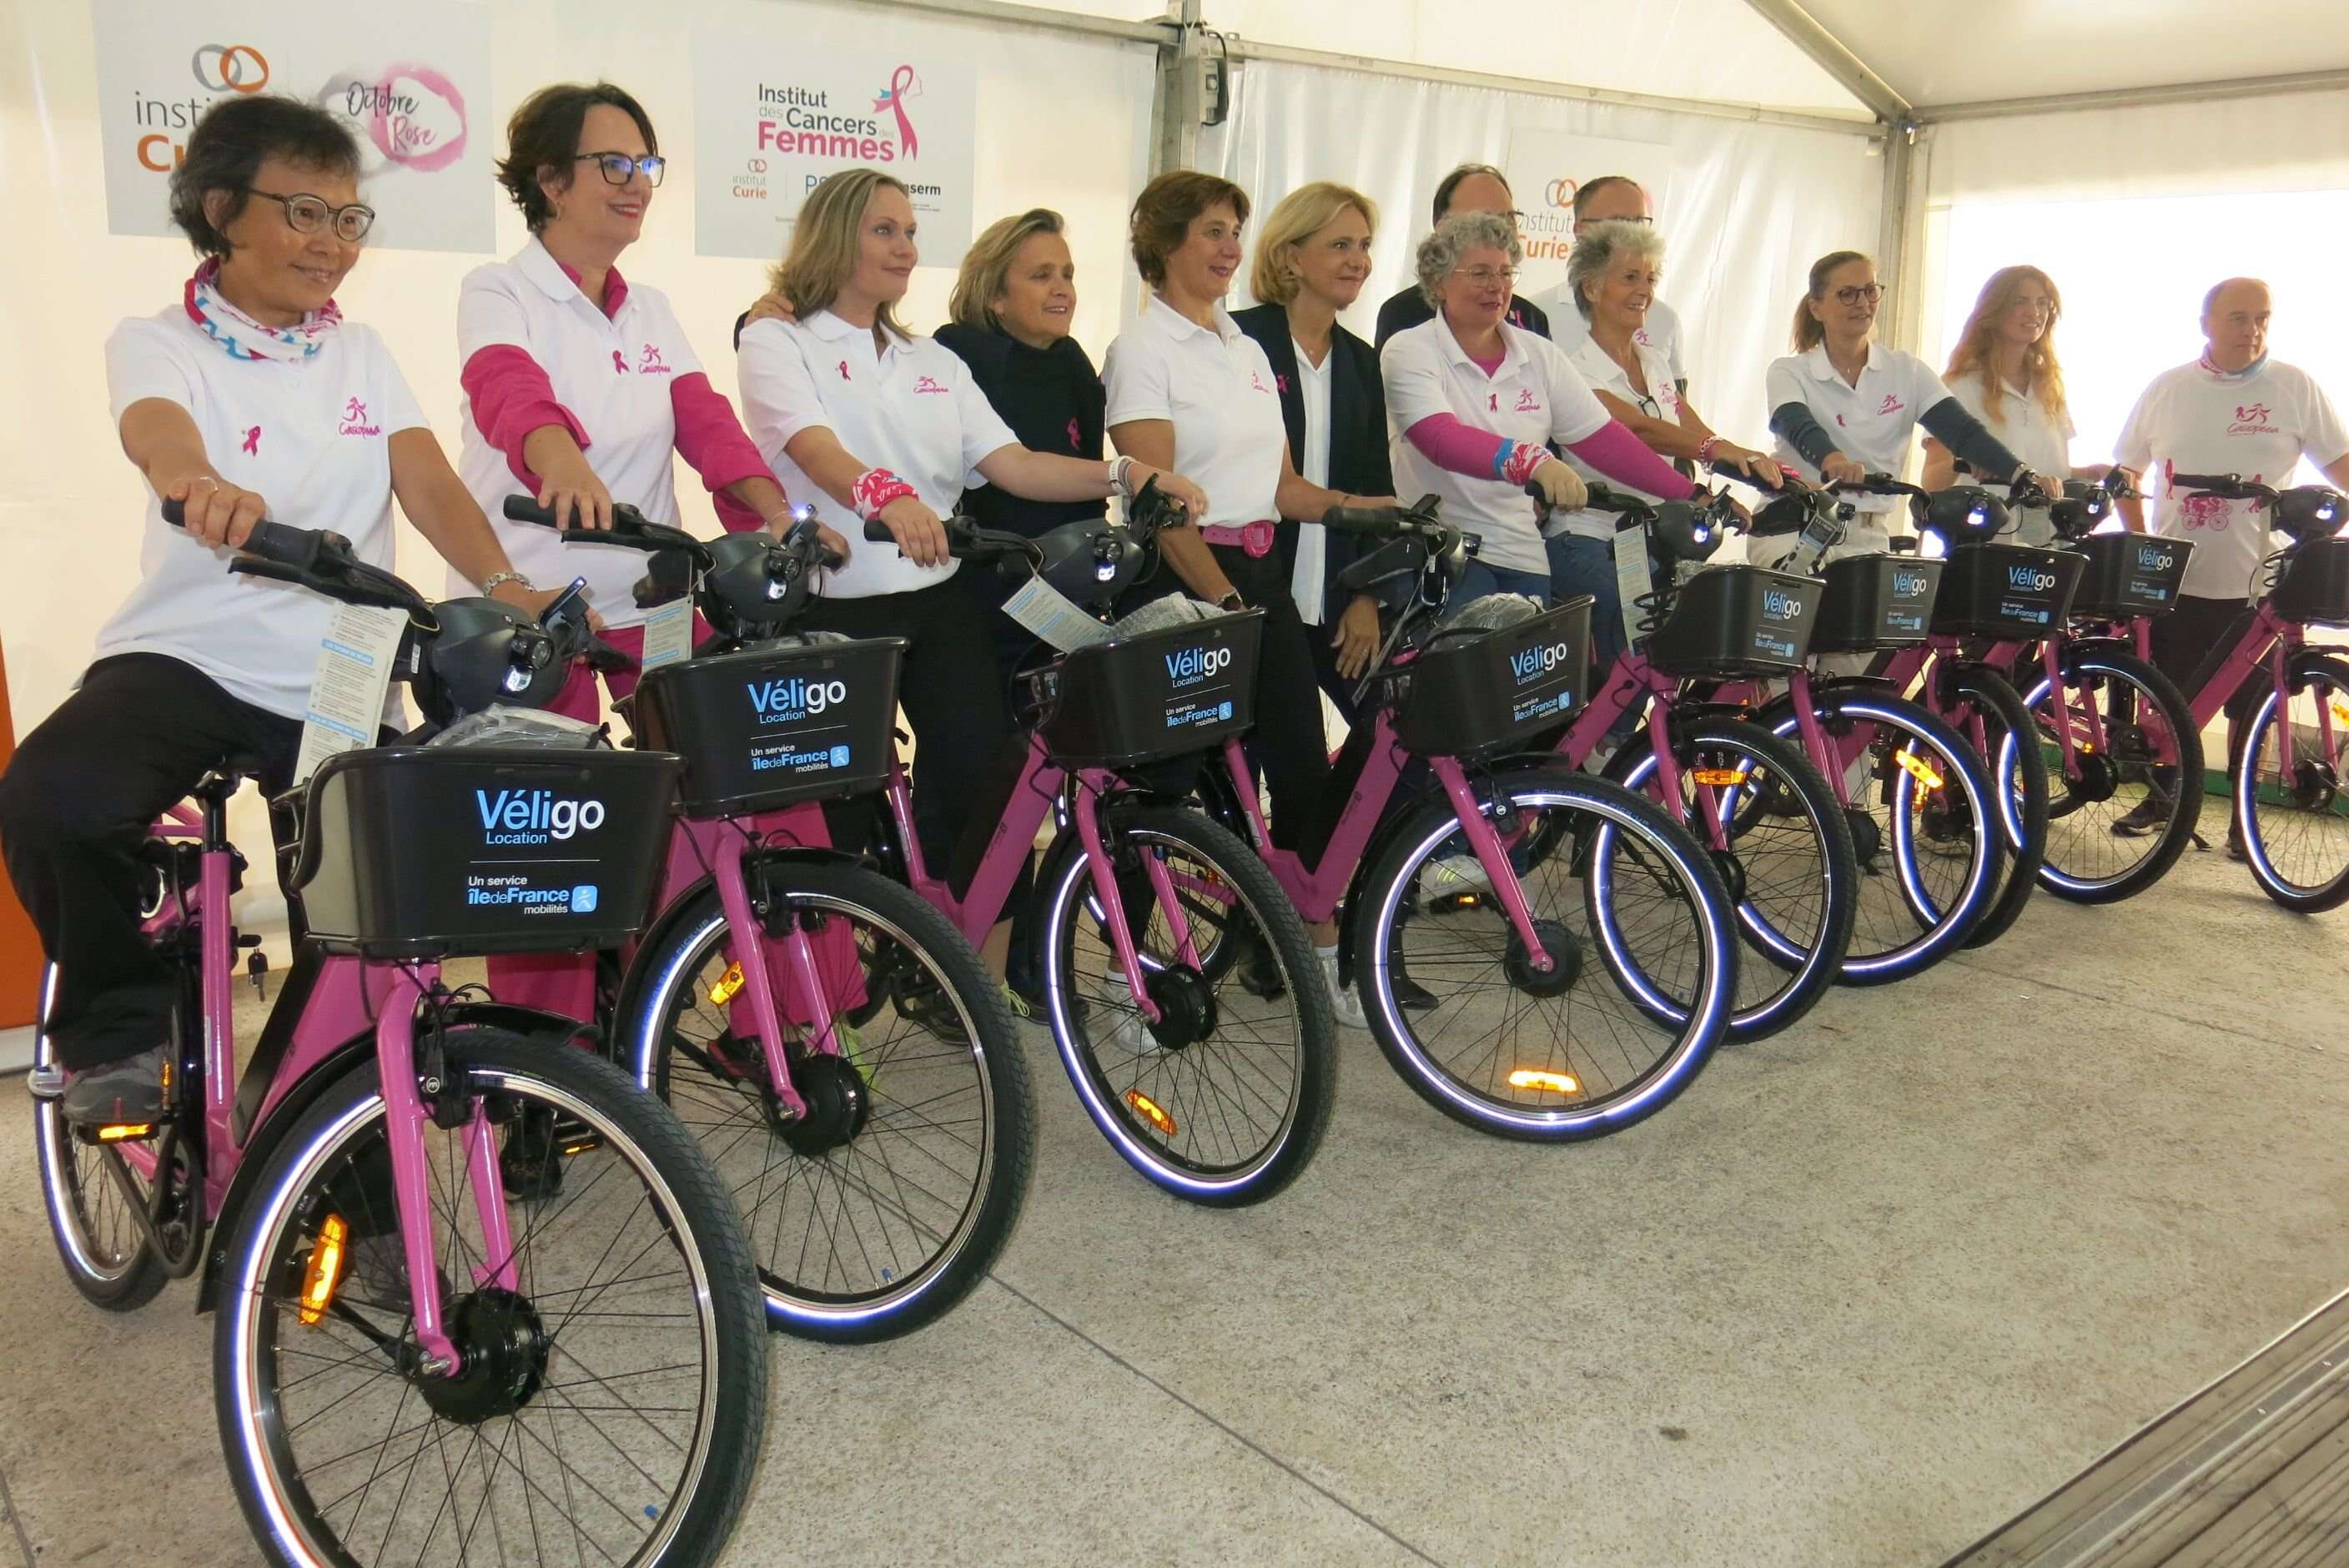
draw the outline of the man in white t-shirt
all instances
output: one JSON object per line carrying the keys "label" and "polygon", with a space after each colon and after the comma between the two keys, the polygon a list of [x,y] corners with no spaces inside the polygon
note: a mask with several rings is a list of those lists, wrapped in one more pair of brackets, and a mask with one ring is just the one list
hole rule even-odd
{"label": "man in white t-shirt", "polygon": [[[2133,408],[2116,447],[2116,459],[2157,502],[2153,532],[2191,541],[2194,548],[2176,609],[2152,622],[2154,660],[2192,699],[2194,677],[2203,659],[2232,646],[2230,628],[2257,593],[2259,567],[2271,549],[2266,516],[2248,503],[2178,490],[2175,475],[2235,475],[2282,489],[2305,458],[2335,487],[2349,489],[2349,436],[2322,388],[2302,369],[2267,357],[2271,294],[2259,279],[2233,278],[2216,285],[2205,298],[2202,318],[2206,346],[2200,359],[2158,376]],[[2238,748],[2248,690],[2228,702],[2230,766]],[[2142,502],[2123,501],[2123,515],[2131,530],[2146,531]],[[2149,802],[2150,830],[2167,822],[2167,808]],[[2130,833],[2137,813],[2115,824],[2115,832]]]}

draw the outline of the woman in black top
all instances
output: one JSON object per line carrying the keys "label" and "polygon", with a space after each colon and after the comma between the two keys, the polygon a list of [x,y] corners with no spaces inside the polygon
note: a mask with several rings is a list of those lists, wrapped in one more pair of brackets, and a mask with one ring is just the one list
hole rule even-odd
{"label": "woman in black top", "polygon": [[[1371,346],[1338,324],[1338,315],[1354,304],[1368,277],[1376,209],[1367,197],[1340,184],[1316,181],[1290,193],[1270,213],[1259,237],[1249,290],[1262,303],[1232,315],[1239,328],[1262,347],[1275,373],[1291,457],[1298,472],[1311,482],[1346,494],[1350,504],[1381,505],[1392,498],[1386,411],[1377,355]],[[1355,716],[1351,689],[1375,655],[1379,635],[1377,607],[1370,596],[1339,589],[1337,574],[1360,553],[1355,541],[1315,524],[1282,521],[1275,535],[1299,616],[1306,624],[1319,685],[1350,726]]]}
{"label": "woman in black top", "polygon": [[[1092,362],[1071,332],[1075,304],[1074,267],[1060,213],[1039,209],[999,221],[980,234],[966,255],[948,303],[950,319],[935,336],[969,366],[974,380],[1024,447],[1100,460],[1103,454],[1105,394]],[[1102,501],[1033,501],[1012,495],[991,484],[965,490],[961,510],[983,526],[1035,537],[1067,522],[1104,516]],[[995,611],[1018,585],[1016,578],[968,570],[957,575],[980,595],[995,632],[993,652],[1006,683],[1021,664],[1048,654],[1020,624]]]}

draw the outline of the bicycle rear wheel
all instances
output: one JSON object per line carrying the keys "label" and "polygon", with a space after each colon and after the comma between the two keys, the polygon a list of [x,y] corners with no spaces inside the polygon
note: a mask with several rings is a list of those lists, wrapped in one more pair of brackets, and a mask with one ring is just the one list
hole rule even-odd
{"label": "bicycle rear wheel", "polygon": [[[2168,676],[2133,655],[2076,644],[2064,654],[2062,691],[2055,692],[2043,671],[2024,694],[2050,777],[2049,829],[2039,883],[2058,897],[2086,904],[2115,903],[2146,890],[2170,870],[2193,837],[2199,817],[2203,764],[2202,740],[2186,700]],[[2165,814],[2142,835],[2125,834],[2115,826],[2149,804]],[[2070,737],[2073,760],[2067,768],[2058,735]],[[2105,738],[2102,750],[2092,748],[2098,729]],[[2157,775],[2168,769],[2169,783]]]}
{"label": "bicycle rear wheel", "polygon": [[[1536,969],[1497,896],[1465,898],[1421,884],[1433,865],[1471,851],[1448,798],[1420,806],[1364,876],[1351,915],[1355,968],[1373,1034],[1392,1066],[1420,1096],[1450,1118],[1490,1134],[1535,1141],[1576,1141],[1620,1130],[1664,1107],[1692,1082],[1723,1037],[1734,995],[1737,952],[1728,899],[1709,857],[1665,811],[1624,788],[1554,765],[1511,770],[1479,787],[1480,800],[1510,853],[1550,970]],[[1408,980],[1412,1003],[1397,996],[1398,982]]]}
{"label": "bicycle rear wheel", "polygon": [[[2302,661],[2290,678],[2291,704],[2282,703],[2271,686],[2251,720],[2233,782],[2233,814],[2254,880],[2274,903],[2301,913],[2324,913],[2349,901],[2349,799],[2340,789],[2349,754],[2349,660],[2324,657]],[[2282,741],[2289,725],[2292,764],[2282,766]]]}
{"label": "bicycle rear wheel", "polygon": [[[1838,975],[1858,907],[1858,873],[1850,830],[1831,788],[1792,741],[1782,740],[1759,725],[1723,717],[1674,718],[1671,725],[1682,799],[1665,804],[1710,853],[1729,893],[1744,943],[1728,1037],[1734,1042],[1765,1038],[1801,1018],[1824,995]],[[1609,770],[1626,786],[1652,799],[1658,769],[1653,749],[1636,735]],[[1722,842],[1713,841],[1713,821],[1720,823]]]}
{"label": "bicycle rear wheel", "polygon": [[802,861],[763,873],[780,911],[814,941],[846,1039],[842,1056],[823,1055],[792,1039],[794,1086],[811,1106],[804,1120],[785,1120],[756,1033],[740,1034],[730,1007],[741,979],[716,890],[703,892],[638,959],[644,980],[617,1031],[636,1078],[677,1110],[740,1203],[775,1326],[805,1338],[865,1342],[909,1332],[936,1319],[968,1295],[998,1259],[1018,1220],[1033,1161],[1032,1100],[1024,1060],[1002,989],[951,923],[911,891],[860,866]]}
{"label": "bicycle rear wheel", "polygon": [[689,1136],[667,1109],[606,1061],[492,1030],[459,1030],[441,1041],[449,1089],[514,1140],[546,1140],[527,1156],[568,1159],[560,1194],[536,1205],[512,1203],[512,1285],[502,1287],[484,1247],[465,1148],[470,1114],[451,1132],[423,1123],[444,1321],[462,1359],[455,1377],[421,1370],[376,1065],[371,1059],[329,1087],[274,1145],[224,1248],[215,1334],[215,1403],[229,1469],[254,1536],[273,1562],[704,1564],[716,1560],[734,1525],[763,1439],[768,1360],[758,1284],[731,1202]]}
{"label": "bicycle rear wheel", "polygon": [[[169,1278],[129,1208],[133,1201],[146,1202],[152,1189],[124,1160],[119,1149],[95,1147],[76,1137],[55,1099],[36,1099],[33,1109],[44,1201],[53,1237],[70,1282],[86,1299],[109,1311],[129,1312],[145,1305],[162,1290]],[[38,1005],[44,1026],[35,1036],[35,1068],[54,1066],[54,1047],[45,1026],[57,991],[58,968],[46,965]]]}
{"label": "bicycle rear wheel", "polygon": [[[1839,978],[1847,985],[1884,985],[1921,972],[1955,950],[1989,906],[2004,853],[1989,772],[1968,741],[1924,707],[1871,683],[1823,683],[1813,687],[1813,707],[1829,743],[1851,754],[1842,769],[1841,794],[1860,872],[1861,897]],[[1760,721],[1781,738],[1796,738],[1800,727],[1790,697],[1782,696],[1766,707]]]}
{"label": "bicycle rear wheel", "polygon": [[[1237,1206],[1267,1200],[1297,1178],[1319,1147],[1330,1117],[1335,1088],[1335,1015],[1305,927],[1261,859],[1237,837],[1195,810],[1112,797],[1102,804],[1102,830],[1148,993],[1161,1016],[1154,1024],[1135,1005],[1096,903],[1091,864],[1071,830],[1052,847],[1038,882],[1049,1024],[1064,1067],[1089,1117],[1128,1164],[1171,1195],[1206,1206]],[[1211,971],[1183,957],[1184,937],[1196,958],[1242,931],[1262,944],[1269,971],[1252,990],[1236,965]],[[1164,871],[1185,929],[1174,932],[1153,888],[1150,862]]]}

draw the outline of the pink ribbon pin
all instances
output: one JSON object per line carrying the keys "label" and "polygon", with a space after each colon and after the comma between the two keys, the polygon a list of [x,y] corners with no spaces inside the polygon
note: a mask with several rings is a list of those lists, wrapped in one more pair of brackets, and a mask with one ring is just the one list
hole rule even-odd
{"label": "pink ribbon pin", "polygon": [[885,108],[894,110],[901,139],[907,157],[918,157],[918,142],[904,105],[905,92],[916,85],[916,77],[912,67],[908,64],[895,68],[889,88],[874,101],[875,111]]}
{"label": "pink ribbon pin", "polygon": [[262,427],[256,426],[249,428],[244,437],[243,444],[243,449],[245,454],[258,456],[258,446],[262,433]]}

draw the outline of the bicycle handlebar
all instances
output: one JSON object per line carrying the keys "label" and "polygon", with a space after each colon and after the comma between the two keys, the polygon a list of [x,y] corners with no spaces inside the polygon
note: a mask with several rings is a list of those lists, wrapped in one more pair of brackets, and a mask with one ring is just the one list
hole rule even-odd
{"label": "bicycle handlebar", "polygon": [[2215,475],[2178,473],[2169,476],[2169,487],[2174,491],[2190,491],[2234,500],[2250,500],[2271,503],[2283,492],[2263,483],[2246,480],[2239,474]]}
{"label": "bicycle handlebar", "polygon": [[1325,511],[1320,521],[1324,526],[1335,531],[1390,535],[1433,530],[1444,526],[1439,521],[1440,498],[1432,492],[1410,507],[1332,507]]}
{"label": "bicycle handlebar", "polygon": [[[344,603],[387,607],[429,618],[430,603],[395,574],[356,559],[349,539],[333,531],[305,529],[264,519],[257,521],[228,568],[230,573],[293,583]],[[185,529],[185,507],[181,501],[165,499],[160,511],[164,521],[170,526]]]}

